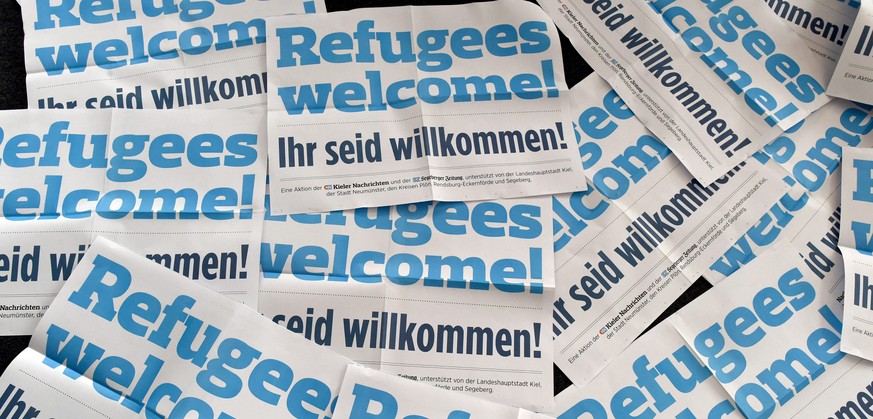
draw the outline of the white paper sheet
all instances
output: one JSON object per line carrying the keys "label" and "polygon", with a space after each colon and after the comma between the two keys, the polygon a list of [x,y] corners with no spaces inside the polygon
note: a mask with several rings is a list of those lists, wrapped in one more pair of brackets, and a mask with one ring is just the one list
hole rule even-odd
{"label": "white paper sheet", "polygon": [[824,64],[816,59],[798,36],[760,0],[715,1],[681,0],[652,0],[640,1],[540,0],[539,2],[595,71],[607,80],[646,126],[674,152],[682,163],[702,183],[708,185],[829,100],[824,91],[830,73]]}
{"label": "white paper sheet", "polygon": [[593,74],[571,91],[575,108],[578,147],[586,174],[593,184],[588,191],[555,197],[556,299],[554,303],[555,363],[578,385],[583,385],[592,379],[645,329],[737,238],[757,220],[786,188],[773,171],[753,160],[738,167],[708,187],[697,182],[673,154],[647,130],[602,79]]}
{"label": "white paper sheet", "polygon": [[322,416],[331,412],[349,360],[283,330],[247,307],[219,295],[117,245],[101,238],[96,241],[33,333],[30,347],[44,356],[43,363],[51,367],[55,375],[68,382],[89,381],[94,382],[89,399],[107,398],[133,413],[182,417],[197,411],[198,417],[234,417]]}
{"label": "white paper sheet", "polygon": [[553,194],[583,189],[584,184],[563,103],[566,93],[558,32],[545,14],[534,5],[516,0],[504,0],[466,5],[362,9],[346,12],[269,19],[267,50],[269,80],[268,121],[272,207],[276,215],[391,205],[423,201],[468,201]]}
{"label": "white paper sheet", "polygon": [[230,297],[256,307],[266,168],[263,111],[208,111],[52,110],[0,111],[0,177],[4,178],[1,197],[0,240],[0,334],[28,335],[93,240],[100,234],[131,248],[157,262]]}
{"label": "white paper sheet", "polygon": [[867,0],[860,0],[860,9],[856,16],[844,48],[827,89],[829,95],[869,104],[873,102],[873,1]]}
{"label": "white paper sheet", "polygon": [[261,264],[264,274],[260,290],[259,311],[279,324],[371,368],[492,401],[538,411],[551,411],[553,382],[552,341],[548,327],[552,313],[554,282],[549,199],[542,197],[464,203],[430,202],[389,207],[286,216],[269,215],[265,221]]}
{"label": "white paper sheet", "polygon": [[873,281],[873,253],[873,238],[871,238],[871,211],[873,211],[873,149],[848,149],[844,151],[844,170],[842,176],[842,194],[843,218],[840,228],[839,245],[842,253],[845,272],[845,304],[842,350],[869,360],[873,359]]}
{"label": "white paper sheet", "polygon": [[556,399],[558,419],[626,417],[630,416],[786,418],[821,417],[816,412],[840,415],[841,406],[850,395],[845,389],[859,390],[857,382],[873,378],[869,365],[857,358],[839,351],[842,310],[828,290],[828,285],[809,270],[796,250],[783,241],[643,335],[588,385],[566,389]]}
{"label": "white paper sheet", "polygon": [[262,107],[266,104],[265,17],[285,14],[325,12],[324,0],[178,0],[157,2],[143,1],[34,0],[21,2],[25,41],[25,63],[27,71],[28,108],[73,109],[119,108],[138,109],[176,109],[186,107],[216,108],[220,109]]}

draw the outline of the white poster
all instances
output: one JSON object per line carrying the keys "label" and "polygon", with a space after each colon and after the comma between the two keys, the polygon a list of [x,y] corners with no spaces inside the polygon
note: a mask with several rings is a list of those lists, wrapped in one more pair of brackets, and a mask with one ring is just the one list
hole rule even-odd
{"label": "white poster", "polygon": [[[250,308],[221,296],[113,243],[101,238],[95,242],[33,333],[30,348],[42,355],[42,364],[49,367],[54,380],[70,386],[78,382],[90,384],[90,391],[82,401],[87,404],[96,398],[99,406],[111,400],[114,410],[129,411],[126,416],[222,418],[242,417],[322,417],[331,415],[348,363],[346,358],[317,346],[273,324]],[[36,400],[56,398],[65,404],[73,404],[55,392],[49,384],[41,386],[30,383],[35,392],[43,393]]]}
{"label": "white poster", "polygon": [[286,14],[325,12],[324,0],[208,0],[154,1],[27,0],[21,2],[24,32],[28,106],[32,109],[84,109],[113,108],[140,109],[171,109],[198,107],[223,109],[261,107],[265,106],[267,84],[265,55],[266,17]]}
{"label": "white poster", "polygon": [[712,264],[705,276],[709,281],[716,283],[751,261],[780,238],[790,241],[803,255],[805,263],[815,275],[828,283],[827,290],[842,301],[843,279],[842,257],[838,248],[841,224],[841,161],[844,151],[853,148],[868,148],[873,146],[873,116],[869,107],[843,100],[834,100],[766,146],[754,158],[774,168],[791,189],[774,201],[768,211],[738,240]]}
{"label": "white poster", "polygon": [[665,143],[701,184],[709,185],[786,130],[830,100],[824,93],[830,73],[825,63],[816,59],[798,36],[760,0],[715,1],[681,0],[539,0],[541,5],[568,37],[585,60],[624,98],[646,127]]}
{"label": "white poster", "polygon": [[[558,419],[645,417],[666,417],[793,418],[824,417],[848,418],[845,405],[859,412],[850,395],[864,389],[857,382],[872,379],[870,364],[840,351],[841,308],[829,293],[827,284],[807,269],[797,251],[783,241],[642,336],[590,383],[565,390],[556,399]],[[841,406],[847,398],[852,403]]]}
{"label": "white poster", "polygon": [[744,162],[710,185],[704,186],[692,176],[666,146],[652,135],[601,77],[593,75],[572,89],[578,150],[582,158],[584,171],[591,183],[587,191],[553,197],[556,285],[552,330],[555,335],[555,363],[578,385],[584,385],[601,371],[666,309],[701,273],[757,220],[786,188],[775,172],[755,161]]}
{"label": "white poster", "polygon": [[861,7],[856,17],[847,41],[827,90],[829,95],[869,104],[873,102],[873,60],[873,0],[860,0]]}
{"label": "white poster", "polygon": [[672,316],[669,320],[692,348],[699,361],[704,364],[732,398],[739,411],[748,418],[791,417],[805,407],[807,398],[836,380],[855,364],[840,350],[841,308],[827,291],[826,284],[808,269],[796,249],[784,242],[780,243]]}
{"label": "white poster", "polygon": [[28,335],[97,235],[104,235],[161,264],[236,300],[256,307],[266,168],[263,111],[214,111],[44,110],[0,111],[0,176],[4,180],[0,192],[2,208],[0,246],[0,334]]}
{"label": "white poster", "polygon": [[845,274],[844,326],[841,350],[873,361],[873,292],[873,249],[873,234],[871,212],[873,208],[873,149],[864,149],[848,149],[844,151],[844,169],[842,179],[843,222],[841,224],[839,242],[844,264]]}
{"label": "white poster", "polygon": [[497,201],[465,202],[427,202],[394,206],[286,216],[271,214],[265,219],[261,261],[264,276],[260,290],[259,311],[274,322],[369,367],[442,388],[496,402],[537,411],[552,411],[553,380],[552,341],[548,326],[551,319],[554,283],[550,201],[546,196]]}
{"label": "white poster", "polygon": [[391,205],[425,201],[468,201],[553,194],[584,189],[584,181],[573,145],[570,118],[563,113],[566,93],[558,32],[548,17],[536,5],[516,0],[503,0],[455,6],[397,7],[269,19],[267,50],[269,80],[268,121],[272,207],[276,215]]}
{"label": "white poster", "polygon": [[104,238],[98,238],[64,286],[35,330],[29,346],[13,362],[0,379],[0,415],[6,418],[67,417],[131,418],[135,417],[204,418],[264,417],[393,419],[410,418],[412,412],[433,417],[492,419],[541,419],[545,416],[526,410],[497,404],[351,364],[350,360],[284,329],[245,306],[221,296]]}

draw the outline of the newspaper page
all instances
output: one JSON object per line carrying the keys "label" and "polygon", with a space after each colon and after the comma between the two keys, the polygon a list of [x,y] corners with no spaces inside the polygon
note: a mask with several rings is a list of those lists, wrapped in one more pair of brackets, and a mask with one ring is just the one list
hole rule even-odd
{"label": "newspaper page", "polygon": [[28,105],[32,109],[81,109],[116,108],[139,109],[174,109],[194,106],[219,109],[261,107],[265,106],[267,85],[265,55],[266,17],[294,13],[325,12],[324,0],[245,0],[101,1],[75,0],[63,1],[33,0],[21,2],[24,31]]}
{"label": "newspaper page", "polygon": [[47,307],[97,235],[106,236],[165,266],[232,298],[256,308],[261,231],[263,227],[266,162],[264,112],[219,110],[169,112],[153,110],[25,110],[0,112],[0,178],[4,179],[0,194],[2,209],[0,244],[0,334],[29,335]]}
{"label": "newspaper page", "polygon": [[829,70],[828,74],[833,73],[848,38],[849,31],[857,14],[861,3],[857,0],[822,1],[818,0],[764,0],[770,9],[783,20],[802,38],[818,60],[822,62]]}
{"label": "newspaper page", "polygon": [[[91,382],[90,399],[109,399],[117,409],[151,417],[326,417],[332,412],[349,360],[274,325],[250,308],[219,295],[103,238],[97,238],[35,330],[29,347],[43,355],[42,364],[52,369],[58,380]],[[51,397],[60,398],[50,387],[37,388]]]}
{"label": "newspaper page", "polygon": [[501,0],[467,5],[361,9],[347,12],[275,18],[268,21],[267,51],[269,80],[268,121],[272,207],[275,214],[288,214],[391,205],[432,200],[467,201],[545,195],[584,189],[578,154],[574,152],[570,122],[562,110],[566,91],[558,32],[546,14],[535,5],[517,0]]}
{"label": "newspaper page", "polygon": [[646,126],[672,150],[692,174],[704,185],[709,185],[756,151],[828,101],[824,87],[830,75],[825,65],[817,60],[796,34],[759,0],[716,1],[680,0],[629,1],[625,0],[538,0],[569,38],[581,55],[618,93]]}
{"label": "newspaper page", "polygon": [[820,392],[842,377],[856,362],[840,350],[841,308],[826,291],[821,280],[809,270],[796,249],[786,242],[782,241],[701,297],[693,301],[668,319],[692,348],[695,354],[731,396],[738,410],[748,418],[778,417],[791,417],[804,408],[810,396]]}
{"label": "newspaper page", "polygon": [[[0,415],[5,418],[66,417],[169,417],[228,418],[239,417],[398,418],[397,413],[384,410],[391,403],[377,392],[386,391],[405,412],[411,405],[433,409],[456,407],[448,418],[508,418],[541,419],[546,416],[473,398],[350,364],[350,360],[273,324],[250,308],[219,295],[102,237],[96,240],[36,328],[29,347],[18,356],[0,379]],[[361,391],[372,390],[384,408],[374,416],[364,411],[351,414],[343,413],[350,403],[360,410]],[[440,407],[425,405],[438,399]],[[355,386],[347,391],[342,385]]]}
{"label": "newspaper page", "polygon": [[873,0],[861,0],[860,7],[846,43],[846,47],[841,55],[827,89],[828,94],[834,96],[864,103],[873,103],[873,61]]}
{"label": "newspaper page", "polygon": [[585,386],[571,386],[556,396],[556,412],[559,419],[642,417],[744,418],[736,408],[730,396],[707,368],[696,356],[691,345],[687,343],[668,321],[660,323],[638,339],[599,375]]}
{"label": "newspaper page", "polygon": [[704,275],[711,283],[716,283],[751,261],[779,239],[789,240],[802,254],[806,264],[816,275],[828,284],[826,288],[842,302],[843,278],[842,258],[838,246],[840,234],[841,204],[840,199],[841,159],[845,149],[873,147],[873,113],[869,107],[838,99],[831,102],[763,148],[761,152],[755,154],[755,158],[780,171],[782,180],[792,188],[777,200],[753,227],[716,260]]}
{"label": "newspaper page", "polygon": [[859,394],[873,379],[870,363],[839,351],[841,307],[826,292],[826,285],[805,269],[796,251],[783,241],[758,259],[642,336],[588,386],[569,388],[556,397],[558,419],[602,417],[761,417],[804,418],[811,417],[862,418],[867,416],[846,416],[845,409],[860,413],[858,404],[844,402],[850,395]]}
{"label": "newspaper page", "polygon": [[845,168],[842,178],[842,199],[845,217],[841,226],[839,240],[840,249],[844,257],[845,281],[845,297],[844,328],[842,350],[869,360],[873,358],[873,312],[873,282],[870,278],[873,274],[873,239],[871,231],[873,204],[873,149],[849,149],[844,151]]}
{"label": "newspaper page", "polygon": [[373,369],[504,404],[544,412],[552,411],[553,397],[552,339],[547,327],[551,317],[554,285],[550,200],[544,196],[497,201],[465,202],[427,202],[386,207],[283,216],[272,213],[266,217],[261,255],[262,278],[258,311],[284,327]]}
{"label": "newspaper page", "polygon": [[577,143],[586,176],[592,184],[587,191],[553,198],[556,284],[552,329],[555,336],[555,362],[574,383],[581,386],[593,378],[626,347],[709,266],[766,211],[774,199],[785,192],[785,186],[774,172],[756,161],[744,162],[709,186],[704,186],[692,176],[672,153],[648,131],[604,80],[593,74],[570,91],[576,116]]}
{"label": "newspaper page", "polygon": [[494,419],[547,419],[547,416],[517,408],[504,406],[467,396],[456,394],[449,391],[413,381],[405,378],[388,375],[356,365],[350,365],[344,378],[334,417],[357,419],[382,419],[407,418],[458,419],[471,418]]}

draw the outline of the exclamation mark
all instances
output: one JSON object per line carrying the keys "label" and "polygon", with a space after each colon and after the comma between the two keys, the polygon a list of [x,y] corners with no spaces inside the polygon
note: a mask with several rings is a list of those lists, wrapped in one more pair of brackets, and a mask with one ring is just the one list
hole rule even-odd
{"label": "exclamation mark", "polygon": [[839,39],[835,42],[840,46],[844,45],[844,41],[849,29],[849,25],[843,25]]}
{"label": "exclamation mark", "polygon": [[[247,174],[243,176],[240,206],[247,206],[251,207],[253,204],[253,192],[255,176],[254,174]],[[252,208],[241,209],[239,215],[239,219],[252,219]]]}
{"label": "exclamation mark", "polygon": [[547,92],[547,97],[553,98],[559,96],[559,92],[557,88],[555,83],[554,68],[552,60],[542,60],[541,65],[543,72],[543,77],[544,85],[548,87]]}
{"label": "exclamation mark", "polygon": [[562,128],[563,126],[562,122],[555,122],[555,124],[560,141],[560,149],[567,149],[567,145],[565,139],[564,133]]}
{"label": "exclamation mark", "polygon": [[746,138],[741,142],[735,147],[734,147],[733,151],[736,152],[749,145],[752,142],[747,138]]}
{"label": "exclamation mark", "polygon": [[[541,323],[533,323],[533,327],[534,331],[533,335],[534,339],[534,343],[535,347],[540,348]],[[534,358],[541,358],[541,350],[534,350],[533,353]]]}
{"label": "exclamation mark", "polygon": [[530,268],[530,277],[532,281],[530,285],[530,294],[543,294],[543,270],[542,265],[543,257],[541,248],[529,248]]}
{"label": "exclamation mark", "polygon": [[241,264],[239,276],[240,279],[247,279],[247,274],[246,270],[247,260],[249,245],[247,244],[243,244],[239,247],[241,247]]}
{"label": "exclamation mark", "polygon": [[747,138],[746,138],[733,148],[733,150],[729,150],[725,153],[727,157],[731,157],[735,154],[734,153],[738,151],[751,143],[751,141]]}

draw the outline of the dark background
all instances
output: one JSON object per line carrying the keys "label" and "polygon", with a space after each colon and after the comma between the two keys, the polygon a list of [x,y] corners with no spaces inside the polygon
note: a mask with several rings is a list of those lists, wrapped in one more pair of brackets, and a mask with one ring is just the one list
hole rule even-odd
{"label": "dark background", "polygon": [[[23,37],[20,8],[16,0],[0,0],[0,110],[13,109],[25,109],[27,105],[25,81],[26,73],[24,64]],[[561,45],[563,53],[564,69],[567,85],[572,87],[592,72],[590,66],[580,57],[566,38],[561,34]],[[336,11],[362,7],[386,7],[412,4],[426,5],[464,4],[470,1],[405,1],[401,0],[389,1],[338,1],[326,0],[328,11]],[[16,355],[27,346],[30,336],[0,337],[0,370],[4,370]],[[656,320],[656,324],[711,287],[705,279],[699,278],[677,302],[672,305]],[[555,366],[555,394],[572,384]]]}

